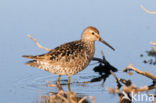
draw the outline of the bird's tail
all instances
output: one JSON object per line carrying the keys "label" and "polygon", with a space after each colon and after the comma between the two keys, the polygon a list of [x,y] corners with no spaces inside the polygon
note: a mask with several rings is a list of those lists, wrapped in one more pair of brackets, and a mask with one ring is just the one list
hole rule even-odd
{"label": "bird's tail", "polygon": [[27,55],[23,55],[22,57],[31,59],[35,59],[36,57],[37,56]]}
{"label": "bird's tail", "polygon": [[33,61],[29,61],[25,63],[25,65],[34,67],[36,64],[36,60],[31,60]]}

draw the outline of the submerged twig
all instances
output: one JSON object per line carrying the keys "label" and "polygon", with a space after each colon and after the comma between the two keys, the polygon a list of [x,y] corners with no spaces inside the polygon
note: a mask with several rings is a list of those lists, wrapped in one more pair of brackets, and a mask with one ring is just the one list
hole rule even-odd
{"label": "submerged twig", "polygon": [[56,95],[61,98],[63,100],[64,100],[65,103],[69,103],[68,100],[69,99],[67,99],[59,93]]}
{"label": "submerged twig", "polygon": [[47,80],[48,87],[57,87],[57,85],[53,84],[51,81]]}
{"label": "submerged twig", "polygon": [[117,89],[120,89],[122,85],[120,84],[119,80],[112,70],[110,70],[111,74],[113,75],[114,79],[117,84]]}
{"label": "submerged twig", "polygon": [[79,100],[78,103],[82,103],[83,101],[87,99],[87,97],[85,96]]}
{"label": "submerged twig", "polygon": [[36,39],[33,38],[29,35],[26,36],[35,42],[35,43],[38,47],[47,51],[50,51],[51,49],[44,47],[38,43]]}
{"label": "submerged twig", "polygon": [[132,84],[131,80],[119,79],[117,77],[113,72],[111,72],[114,77],[116,84],[117,82],[117,87],[118,87],[119,83],[121,85],[120,83],[124,84],[122,88],[122,91],[119,90],[120,88],[114,88],[116,89],[111,88],[107,88],[107,90],[109,93],[118,94],[119,98],[119,103],[123,103],[123,101],[128,101],[128,103],[130,102],[131,103],[132,98],[130,94],[132,93],[136,94],[140,92],[148,92],[148,91],[156,88],[156,77],[151,74],[147,72],[144,72],[132,66],[132,64],[130,64],[130,65],[126,67],[123,71],[126,72],[132,70],[139,74],[143,75],[153,80],[153,84],[148,86],[136,87],[135,84]]}
{"label": "submerged twig", "polygon": [[[48,100],[53,103],[55,102],[56,103],[60,103],[61,100],[61,103],[86,103],[87,102],[88,103],[87,98],[87,96],[85,96],[81,97],[77,96],[75,92],[69,91],[68,92],[64,91],[61,85],[60,86],[60,82],[58,82],[55,84],[54,84],[49,81],[46,82],[48,82],[48,86],[52,87],[56,87],[60,90],[59,91],[55,93],[56,92],[52,93],[54,92],[50,92],[50,95],[46,96],[42,96],[43,98],[46,97],[46,100]],[[91,102],[94,103],[95,103],[94,99],[93,98],[94,98],[92,95],[92,99],[90,96],[90,98]]]}
{"label": "submerged twig", "polygon": [[[120,91],[120,89],[122,86],[120,83],[120,82],[116,75],[110,70],[110,71],[112,74],[114,78],[117,85],[115,89],[111,88],[107,88],[107,90],[109,93],[118,94],[119,99],[119,103],[131,103],[131,98],[128,96],[130,92],[125,92],[123,88],[123,91]],[[126,85],[122,88],[126,87],[130,87],[128,86],[126,86]]]}

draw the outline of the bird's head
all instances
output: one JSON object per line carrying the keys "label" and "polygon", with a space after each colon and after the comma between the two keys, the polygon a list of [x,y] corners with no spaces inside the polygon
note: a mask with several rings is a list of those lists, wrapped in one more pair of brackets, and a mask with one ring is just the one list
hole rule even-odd
{"label": "bird's head", "polygon": [[94,28],[96,27],[88,26],[90,27],[85,28],[83,32],[82,33],[81,40],[87,41],[91,41],[94,42],[98,40],[99,41],[103,43],[109,47],[113,50],[115,50],[113,47],[106,42],[100,37],[98,29]]}

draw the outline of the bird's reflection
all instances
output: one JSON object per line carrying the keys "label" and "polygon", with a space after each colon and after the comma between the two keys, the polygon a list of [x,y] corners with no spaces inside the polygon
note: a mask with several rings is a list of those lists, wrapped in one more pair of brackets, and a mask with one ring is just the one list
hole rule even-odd
{"label": "bird's reflection", "polygon": [[[52,92],[51,92],[44,96],[41,96],[41,101],[39,102],[36,103],[89,103],[89,101],[85,100],[87,99],[83,100],[83,96],[78,95],[74,92],[68,92],[60,91],[56,93]],[[80,102],[81,101],[83,102]]]}
{"label": "bird's reflection", "polygon": [[61,85],[60,86],[60,82],[57,82],[55,86],[55,84],[52,84],[51,83],[52,87],[56,87],[58,88],[58,92],[50,92],[44,96],[41,96],[40,99],[42,100],[39,100],[35,103],[88,103],[90,102],[86,99],[87,97],[81,94],[77,94],[76,92],[70,90],[70,85],[68,85],[69,87],[68,86],[68,91],[64,91]]}

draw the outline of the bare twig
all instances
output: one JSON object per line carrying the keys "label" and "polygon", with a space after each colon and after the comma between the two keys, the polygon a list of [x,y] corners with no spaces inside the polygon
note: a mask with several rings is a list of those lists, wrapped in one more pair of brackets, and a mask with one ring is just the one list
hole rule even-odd
{"label": "bare twig", "polygon": [[67,103],[77,103],[77,101],[75,101],[76,96],[74,92],[69,91],[68,93],[67,91],[67,99],[70,101]]}
{"label": "bare twig", "polygon": [[93,59],[93,61],[97,61],[101,63],[104,63],[105,65],[109,63],[108,62],[105,58],[103,51],[101,51],[102,59],[101,58],[93,57],[92,61]]}
{"label": "bare twig", "polygon": [[87,97],[85,96],[79,100],[78,103],[82,103],[83,101],[87,99]]}
{"label": "bare twig", "polygon": [[[135,94],[140,92],[144,92],[144,91],[148,92],[148,91],[156,88],[156,77],[151,74],[147,72],[144,72],[138,69],[133,67],[131,63],[130,65],[126,67],[123,71],[126,72],[132,70],[138,73],[139,74],[143,75],[153,80],[153,84],[148,86],[138,87],[137,87],[133,84],[132,83],[130,80],[120,79],[118,80],[117,76],[111,71],[110,71],[114,77],[115,81],[117,84],[117,88],[107,88],[107,90],[109,93],[118,94],[119,98],[119,103],[123,103],[124,99],[129,101],[131,103],[131,98],[130,94],[132,93],[136,93]],[[120,89],[118,85],[122,85],[119,83],[123,83],[125,85],[122,87],[122,91],[118,90]]]}
{"label": "bare twig", "polygon": [[38,47],[47,51],[50,51],[51,49],[44,47],[38,43],[36,39],[33,38],[29,35],[26,36],[35,42],[35,43]]}
{"label": "bare twig", "polygon": [[91,102],[91,103],[95,103],[95,101],[94,96],[90,96]]}
{"label": "bare twig", "polygon": [[117,89],[120,89],[122,85],[120,83],[117,77],[111,69],[110,71],[112,75],[113,75],[114,79],[117,84]]}
{"label": "bare twig", "polygon": [[116,89],[112,88],[106,88],[106,90],[110,93],[116,94],[114,93],[119,94],[121,93],[119,89],[115,88]]}
{"label": "bare twig", "polygon": [[54,84],[48,80],[47,79],[48,87],[56,87],[58,86]]}
{"label": "bare twig", "polygon": [[119,80],[112,70],[110,70],[111,74],[112,74],[117,85],[115,89],[111,88],[106,88],[106,89],[109,93],[118,94],[119,98],[120,98],[121,91],[118,89],[120,89],[122,85],[121,85]]}
{"label": "bare twig", "polygon": [[[156,46],[156,43],[151,41],[150,44],[154,46]],[[152,47],[152,49],[155,53],[156,52],[156,48],[154,47]]]}
{"label": "bare twig", "polygon": [[140,6],[146,13],[151,14],[156,14],[156,12],[152,12],[146,9],[146,7],[145,9],[143,5],[140,5]]}
{"label": "bare twig", "polygon": [[67,99],[63,96],[58,93],[57,96],[61,98],[61,99],[65,101],[65,103],[69,103]]}
{"label": "bare twig", "polygon": [[132,64],[129,65],[122,71],[125,72],[129,70],[132,70],[139,74],[140,74],[149,78],[153,80],[154,81],[156,81],[156,76],[152,75],[153,74],[146,72],[148,71],[144,72],[134,67],[133,66]]}
{"label": "bare twig", "polygon": [[156,46],[156,43],[151,41],[150,44],[153,44],[151,45]]}

